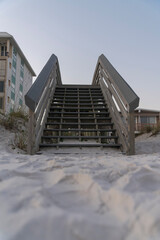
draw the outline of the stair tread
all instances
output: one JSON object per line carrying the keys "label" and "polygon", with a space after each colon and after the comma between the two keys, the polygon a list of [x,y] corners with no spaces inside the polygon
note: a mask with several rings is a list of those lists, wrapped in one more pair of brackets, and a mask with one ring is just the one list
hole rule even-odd
{"label": "stair tread", "polygon": [[[83,102],[73,101],[73,99],[71,104],[70,101],[65,101],[65,102],[62,100],[56,100],[51,103],[52,105],[59,104],[72,105],[70,104],[79,105],[90,105],[93,103],[90,101],[85,101]],[[107,105],[105,102],[101,101],[95,101],[94,100],[93,105],[99,105],[103,104]]]}
{"label": "stair tread", "polygon": [[[106,103],[101,89],[99,86],[83,85],[63,85],[56,88],[50,107],[46,124],[41,138],[43,143],[38,146],[43,147],[120,147],[121,145],[113,142],[117,142],[118,136],[115,137],[116,129],[112,129],[113,125],[110,115],[108,107]],[[96,136],[82,136],[80,134],[92,132]],[[112,136],[99,136],[106,132],[107,133],[113,133],[107,135],[114,135]],[[64,142],[59,142],[59,139],[64,139]],[[53,132],[59,136],[52,136]],[[88,141],[78,141],[82,139],[83,140],[88,139]],[[71,135],[67,137],[65,132],[69,132],[67,135]],[[101,141],[97,142],[96,139],[101,139]],[[54,143],[44,143],[46,142],[56,142]],[[70,132],[75,135],[72,137]],[[70,122],[65,122],[66,119]],[[100,129],[102,128],[108,128],[106,129]],[[75,139],[74,141],[70,139]],[[46,135],[49,134],[49,136]],[[94,141],[91,140],[94,139]],[[111,139],[111,141],[108,140]]]}
{"label": "stair tread", "polygon": [[[100,97],[99,94],[95,96],[92,96],[92,99],[95,99],[93,98],[98,99],[103,99],[105,98],[101,95]],[[55,97],[52,99],[59,98],[64,98],[64,97],[63,93],[62,95],[57,95],[59,94],[53,96]],[[82,97],[83,100],[87,99],[91,99],[91,97],[90,96],[79,96],[80,97]],[[65,96],[65,99],[74,99],[75,100],[74,96],[72,96],[68,95],[70,96]],[[78,98],[78,95],[77,97]]]}
{"label": "stair tread", "polygon": [[46,125],[79,125],[77,124],[84,125],[113,125],[113,123],[77,123],[79,122],[75,123],[70,122],[66,123],[54,123],[50,122],[52,123],[47,122]]}
{"label": "stair tread", "polygon": [[108,132],[114,132],[117,130],[115,129],[78,129],[80,128],[72,129],[67,130],[69,129],[60,129],[62,130],[58,129],[52,129],[54,128],[50,129],[45,128],[44,131],[74,131],[89,132],[93,132],[91,131],[96,132],[98,131],[99,133],[100,131],[105,132],[103,131]]}
{"label": "stair tread", "polygon": [[84,103],[84,104],[79,103],[75,104],[76,103],[69,103],[71,104],[67,103],[53,103],[51,104],[52,108],[54,106],[60,106],[58,105],[67,106],[73,106],[77,107],[80,106],[78,107],[85,106],[106,106],[106,104],[105,103],[101,104],[103,103],[99,104],[88,104]]}
{"label": "stair tread", "polygon": [[[98,112],[92,111],[94,112],[63,112],[64,115],[65,114],[79,114],[77,113],[82,114],[109,114],[109,112],[108,111],[104,112]],[[54,113],[55,114],[61,114],[62,112],[48,112],[52,114]]]}
{"label": "stair tread", "polygon": [[48,144],[44,143],[42,144],[41,142],[40,147],[119,147],[122,145],[118,144],[111,144],[95,143],[77,143],[79,144],[75,143],[76,144],[70,143],[64,143]]}
{"label": "stair tread", "polygon": [[59,138],[78,139],[80,138],[85,139],[100,139],[98,138],[105,139],[118,139],[118,137],[116,136],[66,136],[60,135],[58,136],[42,136],[42,139],[54,139]]}
{"label": "stair tread", "polygon": [[[90,107],[50,107],[50,110],[55,110],[60,109],[61,110],[65,109],[68,110],[66,109],[71,110],[80,110],[78,109],[85,110],[91,110],[94,108]],[[100,107],[96,107],[93,109],[102,110],[108,110],[108,108],[104,107],[106,108],[102,107],[104,108]]]}
{"label": "stair tread", "polygon": [[52,120],[57,119],[78,119],[89,120],[87,119],[92,120],[96,120],[94,119],[101,120],[109,120],[112,118],[110,117],[77,117],[79,116],[75,117],[71,117],[73,116],[69,117],[60,116],[58,117],[49,117],[47,118],[51,120],[52,118]]}

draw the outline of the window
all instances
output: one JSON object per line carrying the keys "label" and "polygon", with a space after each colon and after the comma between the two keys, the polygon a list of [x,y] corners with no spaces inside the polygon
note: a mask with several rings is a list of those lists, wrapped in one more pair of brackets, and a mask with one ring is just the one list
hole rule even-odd
{"label": "window", "polygon": [[1,56],[4,56],[4,46],[1,46]]}
{"label": "window", "polygon": [[0,97],[0,109],[3,109],[3,97]]}
{"label": "window", "polygon": [[[3,77],[3,78],[5,78],[5,75],[6,73],[5,73],[5,70],[6,70],[6,60],[0,60],[0,76],[1,76],[1,78]],[[1,79],[2,80],[2,79]]]}
{"label": "window", "polygon": [[4,92],[4,81],[0,81],[0,92]]}
{"label": "window", "polygon": [[22,99],[19,99],[19,105],[22,106],[23,104]]}
{"label": "window", "polygon": [[13,51],[13,55],[16,56],[17,54],[17,52],[14,46]]}
{"label": "window", "polygon": [[24,62],[21,58],[21,66],[24,66]]}
{"label": "window", "polygon": [[16,81],[15,76],[12,75],[12,84],[13,82],[14,86]]}
{"label": "window", "polygon": [[1,56],[7,56],[7,46],[1,46]]}
{"label": "window", "polygon": [[155,124],[156,122],[156,117],[140,116],[142,117],[140,117],[141,119],[141,123],[144,124]]}
{"label": "window", "polygon": [[148,122],[151,124],[155,124],[156,122],[156,117],[148,117]]}
{"label": "window", "polygon": [[16,69],[16,62],[13,58],[13,60],[12,64],[14,69]]}
{"label": "window", "polygon": [[24,78],[24,74],[22,70],[20,71],[20,75],[23,79]]}
{"label": "window", "polygon": [[5,46],[5,56],[7,56],[7,46]]}
{"label": "window", "polygon": [[11,90],[11,99],[14,100],[15,100],[15,92],[14,94]]}
{"label": "window", "polygon": [[19,89],[22,93],[23,92],[23,88],[22,84],[20,84]]}

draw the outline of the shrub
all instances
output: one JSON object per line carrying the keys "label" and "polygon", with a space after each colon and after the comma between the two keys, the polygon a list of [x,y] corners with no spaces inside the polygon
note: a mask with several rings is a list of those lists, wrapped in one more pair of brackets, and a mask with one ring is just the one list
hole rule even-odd
{"label": "shrub", "polygon": [[152,136],[155,135],[157,135],[160,131],[160,123],[158,123],[158,125],[153,128],[152,131]]}
{"label": "shrub", "polygon": [[13,109],[9,114],[9,116],[15,118],[20,118],[25,120],[26,122],[28,119],[28,114],[21,108],[17,109],[19,110],[15,110]]}
{"label": "shrub", "polygon": [[14,118],[10,117],[12,116],[7,115],[5,116],[1,116],[0,120],[0,124],[4,126],[7,130],[12,130],[14,128],[14,124],[15,122]]}
{"label": "shrub", "polygon": [[23,111],[23,109],[18,109],[17,111],[13,110],[8,114],[4,115],[6,114],[1,114],[0,117],[0,124],[4,126],[7,130],[18,129],[18,123],[17,119],[21,119],[25,122],[29,121],[28,120],[28,114]]}
{"label": "shrub", "polygon": [[17,111],[13,110],[8,114],[0,114],[0,124],[4,126],[7,130],[13,130],[15,133],[15,137],[12,143],[14,148],[15,147],[16,147],[22,150],[26,151],[27,147],[27,137],[28,133],[27,131],[26,124],[28,120],[28,115],[22,110],[24,109],[18,109]]}
{"label": "shrub", "polygon": [[145,128],[145,133],[150,133],[152,131],[153,127],[149,125],[148,124]]}
{"label": "shrub", "polygon": [[27,149],[27,133],[25,132],[17,132],[19,133],[15,133],[14,144],[13,142],[14,147],[17,147],[22,150],[26,151]]}
{"label": "shrub", "polygon": [[140,135],[145,133],[149,133],[152,132],[153,128],[152,126],[148,125],[147,125],[143,127],[140,132]]}

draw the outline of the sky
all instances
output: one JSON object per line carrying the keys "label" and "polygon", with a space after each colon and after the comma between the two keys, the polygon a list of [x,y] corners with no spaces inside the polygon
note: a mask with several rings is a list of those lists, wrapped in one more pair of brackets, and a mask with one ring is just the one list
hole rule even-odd
{"label": "sky", "polygon": [[140,98],[140,107],[150,109],[160,110],[160,0],[44,0],[0,0],[0,31],[13,35],[36,74],[38,75],[53,52],[58,57],[63,84],[91,84],[98,57],[103,53],[120,74],[132,88]]}

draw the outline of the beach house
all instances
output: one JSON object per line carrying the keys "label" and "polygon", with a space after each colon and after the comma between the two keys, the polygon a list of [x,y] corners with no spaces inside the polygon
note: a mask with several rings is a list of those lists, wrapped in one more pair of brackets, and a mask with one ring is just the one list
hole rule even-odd
{"label": "beach house", "polygon": [[35,76],[35,73],[32,68],[13,36],[5,32],[0,32],[0,111],[3,113],[7,113],[11,111],[13,109],[24,108],[25,110],[24,96],[30,87],[31,87],[32,83],[33,76]]}
{"label": "beach house", "polygon": [[135,129],[137,132],[141,131],[145,128],[149,126],[152,127],[153,127],[157,126],[160,122],[160,111],[156,110],[137,108],[135,111]]}

